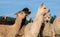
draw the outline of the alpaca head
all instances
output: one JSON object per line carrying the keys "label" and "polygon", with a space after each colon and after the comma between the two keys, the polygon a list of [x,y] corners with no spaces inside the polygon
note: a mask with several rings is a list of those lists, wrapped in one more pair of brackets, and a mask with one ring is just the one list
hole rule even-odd
{"label": "alpaca head", "polygon": [[16,17],[24,18],[26,15],[26,13],[22,11],[20,11],[14,15],[18,16]]}
{"label": "alpaca head", "polygon": [[27,16],[32,13],[31,12],[28,8],[27,8],[23,8],[25,9],[21,10],[25,12]]}
{"label": "alpaca head", "polygon": [[50,11],[44,4],[41,4],[41,5],[38,9],[39,12],[43,15],[44,15]]}
{"label": "alpaca head", "polygon": [[44,17],[44,21],[45,23],[49,23],[50,21],[50,14],[46,14]]}
{"label": "alpaca head", "polygon": [[31,13],[28,8],[24,8],[23,10],[18,12],[19,13],[14,14],[17,16],[21,16],[19,17],[24,18]]}

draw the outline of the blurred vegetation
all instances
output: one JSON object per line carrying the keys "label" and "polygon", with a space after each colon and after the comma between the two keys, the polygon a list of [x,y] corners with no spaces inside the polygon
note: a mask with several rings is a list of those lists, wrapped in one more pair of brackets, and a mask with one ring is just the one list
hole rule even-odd
{"label": "blurred vegetation", "polygon": [[3,19],[1,15],[0,17],[0,24],[7,24],[5,25],[10,24],[14,24],[16,18],[10,17],[6,17],[6,19]]}
{"label": "blurred vegetation", "polygon": [[56,17],[56,15],[55,15],[51,17],[50,22],[51,23],[53,23]]}
{"label": "blurred vegetation", "polygon": [[[1,15],[0,17],[0,24],[7,24],[5,25],[10,24],[11,25],[15,23],[16,18],[10,17],[6,17],[6,19],[4,21]],[[28,23],[33,21],[31,17],[30,19],[25,21],[25,25],[28,24]]]}

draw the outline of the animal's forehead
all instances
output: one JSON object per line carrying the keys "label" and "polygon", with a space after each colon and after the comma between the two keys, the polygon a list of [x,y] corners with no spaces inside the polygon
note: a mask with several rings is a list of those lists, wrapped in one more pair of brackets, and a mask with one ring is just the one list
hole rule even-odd
{"label": "animal's forehead", "polygon": [[46,15],[43,17],[50,17],[50,15]]}

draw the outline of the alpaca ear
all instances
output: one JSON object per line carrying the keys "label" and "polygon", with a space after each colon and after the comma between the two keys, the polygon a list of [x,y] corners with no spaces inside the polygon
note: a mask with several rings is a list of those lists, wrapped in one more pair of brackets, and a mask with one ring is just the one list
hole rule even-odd
{"label": "alpaca ear", "polygon": [[43,6],[43,2],[40,6],[41,9]]}
{"label": "alpaca ear", "polygon": [[45,6],[43,2],[40,7],[41,9],[44,5]]}
{"label": "alpaca ear", "polygon": [[40,5],[43,6],[45,4],[43,3]]}

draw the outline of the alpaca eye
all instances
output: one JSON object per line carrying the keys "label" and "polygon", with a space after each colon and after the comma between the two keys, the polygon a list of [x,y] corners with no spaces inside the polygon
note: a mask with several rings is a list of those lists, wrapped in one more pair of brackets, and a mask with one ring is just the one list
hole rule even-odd
{"label": "alpaca eye", "polygon": [[48,18],[50,18],[49,16]]}
{"label": "alpaca eye", "polygon": [[46,8],[47,7],[43,8],[46,9]]}
{"label": "alpaca eye", "polygon": [[22,12],[21,14],[23,14]]}

